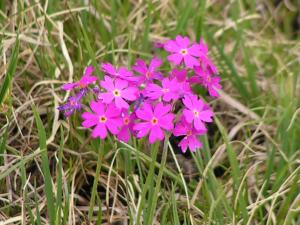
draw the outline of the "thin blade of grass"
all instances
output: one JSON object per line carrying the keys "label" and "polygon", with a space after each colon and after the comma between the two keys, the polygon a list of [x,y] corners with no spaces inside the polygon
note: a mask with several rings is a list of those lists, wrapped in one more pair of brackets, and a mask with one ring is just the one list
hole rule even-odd
{"label": "thin blade of grass", "polygon": [[44,177],[45,187],[45,193],[47,201],[47,209],[49,216],[50,224],[55,224],[55,208],[56,210],[55,205],[53,192],[52,179],[50,171],[48,155],[46,140],[46,132],[41,119],[39,115],[35,106],[33,106],[33,110],[36,123],[38,130],[39,140],[40,150],[41,148],[42,169]]}

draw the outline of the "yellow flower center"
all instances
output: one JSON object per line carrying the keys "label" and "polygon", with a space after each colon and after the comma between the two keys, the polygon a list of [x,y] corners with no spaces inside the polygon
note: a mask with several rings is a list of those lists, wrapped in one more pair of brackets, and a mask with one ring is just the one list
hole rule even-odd
{"label": "yellow flower center", "polygon": [[116,89],[113,91],[114,96],[116,97],[120,97],[121,93],[120,94],[120,90]]}
{"label": "yellow flower center", "polygon": [[127,125],[130,123],[130,119],[127,117],[125,118],[124,119],[124,124]]}
{"label": "yellow flower center", "polygon": [[193,111],[195,117],[199,117],[199,112],[196,110]]}
{"label": "yellow flower center", "polygon": [[184,55],[188,54],[188,50],[186,49],[181,49],[180,52],[183,56]]}
{"label": "yellow flower center", "polygon": [[158,124],[158,119],[155,117],[153,117],[151,121],[152,125],[154,125]]}
{"label": "yellow flower center", "polygon": [[167,88],[165,88],[161,90],[163,91],[161,92],[165,93],[169,92],[169,89]]}
{"label": "yellow flower center", "polygon": [[191,136],[192,135],[192,131],[190,129],[187,133],[187,136]]}
{"label": "yellow flower center", "polygon": [[107,121],[107,117],[103,116],[100,116],[99,121],[101,123],[105,123]]}

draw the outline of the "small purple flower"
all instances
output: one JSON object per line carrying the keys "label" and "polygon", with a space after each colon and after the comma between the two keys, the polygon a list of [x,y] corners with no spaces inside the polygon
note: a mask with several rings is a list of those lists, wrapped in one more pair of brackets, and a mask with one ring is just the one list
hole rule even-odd
{"label": "small purple flower", "polygon": [[101,137],[99,138],[104,139],[106,138],[108,134],[107,129],[113,134],[118,134],[119,130],[122,125],[122,120],[120,119],[120,115],[121,111],[112,104],[107,105],[105,104],[101,101],[92,101],[90,106],[93,112],[93,113],[89,112],[85,112],[81,115],[84,120],[82,124],[85,128],[95,127],[92,133],[92,137],[94,138]]}
{"label": "small purple flower", "polygon": [[190,41],[188,37],[183,37],[179,35],[178,35],[175,40],[171,40],[166,43],[164,47],[165,50],[171,53],[172,54],[168,56],[168,60],[175,65],[178,65],[183,61],[188,68],[192,68],[195,66],[199,66],[200,64],[199,60],[195,57],[200,57],[201,55],[201,49],[199,44],[194,44],[190,45]]}
{"label": "small purple flower", "polygon": [[154,107],[148,103],[144,103],[144,105],[140,109],[136,111],[136,116],[144,122],[141,122],[134,125],[133,129],[137,131],[137,138],[141,138],[145,136],[150,132],[149,141],[151,144],[158,140],[163,140],[165,136],[164,131],[164,130],[169,131],[173,130],[173,126],[174,114],[170,113],[171,107],[170,105],[163,105],[163,103],[159,103],[155,106]]}
{"label": "small purple flower", "polygon": [[129,109],[129,104],[124,100],[133,101],[137,99],[137,88],[128,86],[129,85],[127,81],[119,79],[115,79],[114,82],[110,77],[106,76],[105,75],[104,81],[101,81],[101,86],[107,90],[107,92],[105,93],[99,93],[98,98],[103,100],[104,103],[110,103],[114,100],[116,107],[122,109],[122,108]]}
{"label": "small purple flower", "polygon": [[138,77],[134,76],[133,72],[124,67],[120,67],[119,69],[115,68],[112,64],[108,63],[103,63],[102,65],[102,69],[104,72],[106,74],[112,77],[113,78],[118,78],[131,82],[136,82],[140,79]]}
{"label": "small purple flower", "polygon": [[193,127],[192,125],[188,123],[183,119],[182,121],[177,124],[176,125],[173,131],[174,136],[184,136],[182,140],[179,142],[179,146],[180,146],[183,153],[185,153],[188,147],[192,152],[193,152],[202,147],[202,143],[199,140],[199,135],[203,135],[208,131],[206,130],[201,130],[199,131],[194,128]]}
{"label": "small purple flower", "polygon": [[149,99],[155,100],[159,99],[161,96],[164,101],[169,102],[172,100],[177,100],[179,97],[180,84],[177,80],[176,78],[175,78],[171,80],[167,78],[164,78],[162,81],[162,87],[154,83],[151,83],[146,87],[145,92],[145,96],[151,98]]}
{"label": "small purple flower", "polygon": [[153,80],[154,79],[160,79],[163,77],[161,73],[162,72],[157,71],[160,66],[162,65],[163,61],[160,59],[156,57],[154,57],[151,61],[149,67],[147,65],[144,60],[139,59],[137,60],[135,65],[132,68],[133,70],[142,75],[140,78],[139,83],[149,82]]}
{"label": "small purple flower", "polygon": [[86,94],[88,90],[85,88],[81,89],[80,89],[79,93],[78,93],[74,96],[69,97],[67,101],[68,102],[63,105],[62,105],[57,108],[59,111],[63,111],[65,116],[68,117],[69,117],[76,111],[80,111],[82,108],[82,102],[81,104],[82,99]]}
{"label": "small purple flower", "polygon": [[199,131],[204,130],[206,130],[205,123],[206,122],[213,122],[212,118],[214,115],[213,113],[200,98],[199,100],[196,95],[186,95],[183,100],[183,104],[187,107],[183,110],[183,114],[187,122],[194,125],[195,129]]}
{"label": "small purple flower", "polygon": [[98,78],[94,76],[91,76],[94,70],[93,66],[88,66],[86,69],[84,74],[80,81],[72,83],[68,83],[62,86],[62,89],[65,90],[72,90],[79,87],[79,88],[84,89],[82,88],[86,88],[91,84],[92,84],[96,82]]}

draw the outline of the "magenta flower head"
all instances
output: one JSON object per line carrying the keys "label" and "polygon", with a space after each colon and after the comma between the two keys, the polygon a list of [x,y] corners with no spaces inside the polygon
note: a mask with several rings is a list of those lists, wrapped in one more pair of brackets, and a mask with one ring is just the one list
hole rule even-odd
{"label": "magenta flower head", "polygon": [[156,79],[161,79],[163,78],[162,73],[156,70],[162,65],[163,61],[157,57],[154,57],[151,61],[149,67],[147,65],[144,60],[139,59],[137,60],[135,65],[131,68],[135,71],[141,75],[140,78],[139,82],[141,83],[153,81],[151,80]]}
{"label": "magenta flower head", "polygon": [[221,79],[221,77],[219,76],[214,76],[209,73],[209,72],[204,70],[200,67],[196,67],[194,70],[196,74],[196,76],[191,77],[190,80],[191,83],[198,83],[200,84],[208,90],[210,96],[214,97],[218,97],[219,95],[218,90],[222,89],[222,87],[220,83]]}
{"label": "magenta flower head", "polygon": [[120,117],[121,110],[115,107],[115,105],[113,104],[106,105],[101,101],[92,101],[90,105],[91,109],[92,109],[93,113],[89,112],[85,112],[81,115],[84,120],[82,124],[84,128],[96,127],[93,129],[92,136],[93,138],[100,137],[101,139],[105,139],[106,138],[108,134],[107,130],[108,130],[113,134],[118,134],[119,130],[122,125],[122,121]]}
{"label": "magenta flower head", "polygon": [[199,60],[195,57],[200,57],[202,53],[201,54],[201,49],[199,44],[194,44],[190,45],[190,41],[188,37],[183,37],[179,35],[178,35],[175,40],[171,40],[166,43],[164,47],[165,50],[171,53],[172,54],[168,56],[168,60],[175,65],[178,65],[183,61],[188,68],[192,68],[195,66],[199,66],[200,64]]}
{"label": "magenta flower head", "polygon": [[204,130],[206,130],[205,123],[206,122],[213,122],[212,118],[214,115],[212,111],[208,108],[204,102],[195,95],[186,95],[183,100],[183,104],[187,107],[183,110],[183,114],[187,122],[194,125],[195,129],[199,131]]}
{"label": "magenta flower head", "polygon": [[153,143],[158,140],[163,140],[165,136],[164,130],[169,131],[173,130],[173,126],[174,114],[170,113],[171,107],[170,105],[163,105],[163,103],[159,103],[155,106],[154,107],[148,103],[144,103],[144,104],[140,109],[136,111],[136,115],[142,122],[138,123],[134,125],[133,129],[137,131],[137,137],[140,138],[144,137],[149,133],[150,133],[149,140],[150,143]]}
{"label": "magenta flower head", "polygon": [[202,147],[202,143],[199,140],[199,135],[203,135],[208,131],[206,130],[196,130],[192,125],[188,123],[183,119],[183,120],[176,125],[173,131],[173,135],[176,136],[183,136],[183,138],[179,143],[179,147],[181,147],[182,152],[185,153],[188,147],[192,152],[193,152]]}
{"label": "magenta flower head", "polygon": [[179,97],[179,91],[181,86],[177,79],[175,78],[171,80],[167,78],[164,78],[162,81],[162,87],[159,86],[159,85],[152,83],[151,83],[146,87],[145,92],[145,96],[151,98],[149,99],[155,100],[159,99],[161,96],[164,101],[169,102],[172,100],[177,100]]}
{"label": "magenta flower head", "polygon": [[93,66],[88,66],[86,69],[84,74],[80,81],[72,83],[68,83],[62,86],[62,89],[65,90],[72,90],[79,87],[80,88],[82,89],[87,87],[91,84],[95,83],[96,82],[98,78],[94,76],[90,75],[92,74],[94,70]]}
{"label": "magenta flower head", "polygon": [[135,113],[129,114],[127,110],[124,110],[121,115],[122,121],[123,122],[122,127],[120,131],[117,136],[119,140],[123,141],[124,142],[128,142],[130,139],[131,135],[133,132],[133,128],[134,122],[136,118]]}
{"label": "magenta flower head", "polygon": [[124,67],[120,67],[119,69],[115,68],[112,64],[108,63],[103,63],[102,65],[102,69],[104,72],[106,74],[113,78],[118,78],[131,82],[136,82],[140,79],[138,77],[134,76],[133,72]]}
{"label": "magenta flower head", "polygon": [[129,104],[124,100],[133,101],[137,99],[137,88],[128,86],[129,85],[127,81],[119,79],[115,79],[114,82],[110,77],[106,76],[105,75],[104,81],[101,81],[101,87],[102,87],[108,91],[105,93],[99,93],[98,98],[103,100],[104,103],[110,103],[114,101],[117,108],[122,109],[122,108],[129,109]]}

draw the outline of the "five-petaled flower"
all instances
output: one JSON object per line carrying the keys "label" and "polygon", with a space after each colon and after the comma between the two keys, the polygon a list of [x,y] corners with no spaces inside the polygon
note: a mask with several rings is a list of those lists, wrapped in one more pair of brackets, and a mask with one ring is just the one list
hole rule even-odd
{"label": "five-petaled flower", "polygon": [[116,79],[113,81],[110,77],[106,76],[105,75],[104,81],[101,81],[101,86],[108,91],[104,93],[99,93],[98,98],[103,100],[104,103],[110,103],[114,100],[116,107],[122,109],[122,108],[129,109],[129,104],[124,100],[133,101],[137,99],[137,95],[136,94],[137,90],[135,87],[127,86],[130,84],[126,81],[121,79]]}
{"label": "five-petaled flower", "polygon": [[85,112],[81,115],[84,120],[82,124],[85,128],[95,127],[92,132],[92,136],[93,138],[100,137],[101,139],[105,139],[106,138],[108,134],[107,129],[113,134],[118,134],[119,130],[122,125],[122,121],[120,117],[121,110],[117,108],[112,104],[107,105],[105,104],[101,101],[92,101],[90,105],[91,108],[93,112]]}
{"label": "five-petaled flower", "polygon": [[146,102],[140,109],[136,111],[136,116],[142,121],[134,125],[133,129],[137,131],[137,137],[140,138],[144,137],[149,133],[150,133],[149,140],[150,143],[154,143],[154,142],[159,140],[163,140],[165,136],[164,130],[168,131],[172,130],[174,125],[173,124],[174,114],[170,113],[171,109],[171,105],[164,105],[164,104],[160,102],[155,106],[154,107]]}
{"label": "five-petaled flower", "polygon": [[214,97],[218,97],[219,95],[218,91],[222,88],[221,83],[220,85],[221,77],[216,75],[213,75],[208,71],[203,70],[202,67],[196,67],[194,70],[196,74],[196,75],[191,77],[190,80],[191,83],[198,83],[200,84],[208,90],[210,96]]}
{"label": "five-petaled flower", "polygon": [[213,113],[210,109],[206,107],[205,103],[195,95],[186,95],[183,100],[183,104],[187,107],[183,110],[183,114],[185,118],[185,120],[189,123],[193,123],[194,126],[196,130],[201,131],[199,130],[204,130],[206,129],[205,124],[205,122],[212,122]]}
{"label": "five-petaled flower", "polygon": [[174,64],[174,65],[178,65],[183,61],[188,68],[192,68],[195,66],[200,66],[200,61],[196,58],[201,56],[201,49],[199,44],[190,44],[190,41],[188,37],[183,37],[179,35],[178,35],[175,40],[171,40],[166,43],[164,47],[165,50],[171,53],[172,54],[168,56],[168,60]]}
{"label": "five-petaled flower", "polygon": [[159,79],[163,78],[163,77],[162,73],[158,71],[158,68],[162,65],[163,61],[160,59],[156,57],[154,57],[151,61],[149,67],[147,65],[145,61],[144,60],[138,59],[132,69],[141,75],[140,77],[139,75],[139,83],[151,82],[154,79]]}
{"label": "five-petaled flower", "polygon": [[162,87],[154,83],[149,84],[146,88],[145,91],[145,96],[151,98],[149,99],[155,100],[159,99],[161,96],[164,101],[169,102],[172,100],[176,100],[179,98],[180,90],[181,85],[179,83],[176,78],[175,78],[171,80],[168,78],[164,78],[162,81]]}
{"label": "five-petaled flower", "polygon": [[62,87],[63,90],[72,90],[76,88],[82,88],[80,89],[86,88],[91,84],[92,84],[96,82],[98,78],[96,76],[92,76],[92,74],[94,70],[93,66],[88,66],[86,69],[84,74],[82,78],[77,82],[64,84]]}
{"label": "five-petaled flower", "polygon": [[174,136],[184,136],[180,142],[179,142],[178,146],[181,147],[182,152],[185,153],[188,147],[192,152],[193,152],[202,147],[202,144],[198,137],[198,136],[203,135],[208,131],[206,130],[197,130],[190,124],[186,122],[184,118],[182,118],[182,120],[177,124],[176,125],[173,131]]}

